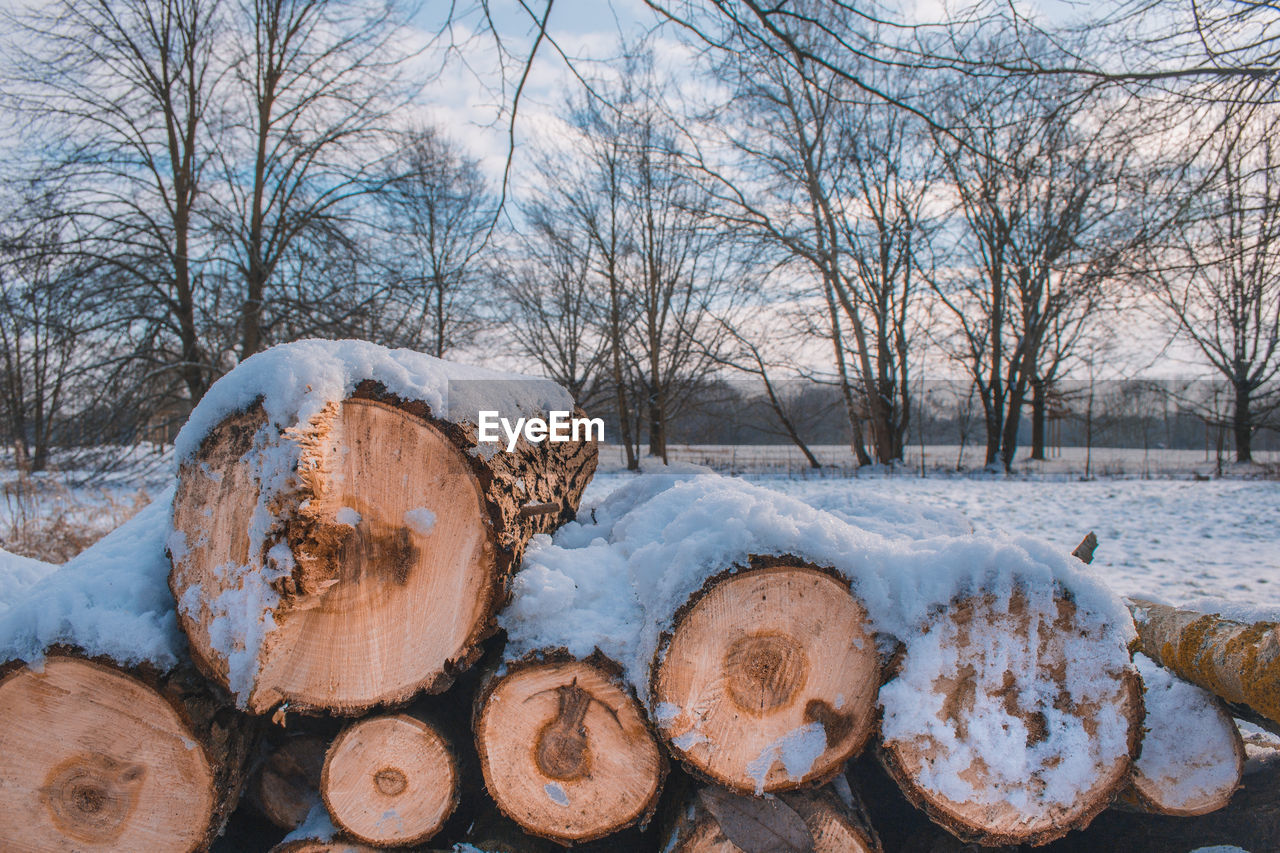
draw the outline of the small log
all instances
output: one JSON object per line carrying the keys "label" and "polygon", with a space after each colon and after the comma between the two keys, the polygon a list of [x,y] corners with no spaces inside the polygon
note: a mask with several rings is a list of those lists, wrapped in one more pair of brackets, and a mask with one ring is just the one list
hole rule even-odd
{"label": "small log", "polygon": [[831,778],[850,757],[861,751],[872,729],[880,665],[864,607],[852,596],[847,580],[791,557],[753,559],[751,569],[724,573],[712,579],[677,613],[672,631],[660,643],[651,672],[650,708],[660,733],[676,755],[695,773],[735,792],[760,794],[817,785]]}
{"label": "small log", "polygon": [[302,824],[313,806],[320,802],[320,781],[329,739],[317,735],[304,734],[285,737],[270,753],[256,772],[247,790],[248,798],[260,813],[278,827],[291,831]]}
{"label": "small log", "polygon": [[487,790],[501,810],[531,834],[563,843],[585,842],[608,835],[647,819],[656,806],[666,771],[666,761],[635,697],[622,682],[617,666],[599,656],[579,661],[562,654],[529,657],[509,665],[504,673],[491,680],[478,697],[474,728],[477,749]]}
{"label": "small log", "polygon": [[1134,765],[1130,789],[1122,796],[1124,802],[1153,813],[1187,817],[1206,814],[1225,807],[1239,787],[1244,769],[1245,749],[1238,727],[1221,702],[1207,691],[1179,679],[1143,655],[1134,656],[1143,680],[1143,693],[1146,716],[1141,755]]}
{"label": "small log", "polygon": [[507,583],[530,537],[571,519],[596,463],[596,446],[588,441],[532,444],[522,438],[513,452],[479,453],[475,428],[440,419],[421,401],[400,399],[367,380],[347,399],[331,402],[305,426],[281,430],[271,425],[261,404],[230,416],[206,434],[194,456],[181,464],[173,514],[170,584],[195,660],[213,681],[230,688],[243,707],[260,714],[285,703],[293,710],[357,715],[377,705],[402,703],[419,691],[441,692],[479,656],[478,644],[493,631],[493,615],[505,599]]}
{"label": "small log", "polygon": [[[881,847],[864,814],[854,801],[841,798],[829,787],[814,790],[787,792],[768,798],[743,796],[716,787],[703,787],[681,805],[662,849],[674,853],[880,853]],[[852,797],[846,786],[845,794]]]}
{"label": "small log", "polygon": [[337,837],[331,840],[307,839],[298,839],[282,842],[272,847],[270,853],[381,853],[381,848],[373,847],[353,840]]}
{"label": "small log", "polygon": [[1237,714],[1280,733],[1280,625],[1268,622],[1248,624],[1141,600],[1132,600],[1130,607],[1138,630],[1140,650],[1154,661],[1182,678],[1207,690],[1228,703]]}
{"label": "small log", "polygon": [[416,845],[434,836],[458,805],[459,773],[451,745],[435,726],[407,714],[373,716],[350,724],[332,743],[325,758],[320,788],[322,797],[335,826],[354,839],[380,847]]}
{"label": "small log", "polygon": [[235,807],[259,733],[257,722],[232,711],[228,698],[215,693],[189,666],[164,674],[142,669],[127,669],[100,659],[87,659],[65,649],[49,654],[39,672],[16,662],[0,669],[0,850],[27,851],[82,850],[194,851],[207,849]]}
{"label": "small log", "polygon": [[490,805],[478,813],[467,830],[463,840],[473,848],[488,853],[552,853],[556,850],[562,849],[548,840],[530,835],[521,826],[501,812],[496,805]]}
{"label": "small log", "polygon": [[1008,595],[982,594],[963,599],[931,618],[921,635],[905,646],[895,678],[881,687],[884,744],[878,755],[907,798],[958,838],[987,845],[1042,844],[1088,824],[1110,801],[1127,779],[1132,759],[1137,753],[1143,715],[1139,678],[1122,645],[1113,638],[1100,640],[1100,625],[1089,622],[1064,589],[1025,589],[1017,584]]}

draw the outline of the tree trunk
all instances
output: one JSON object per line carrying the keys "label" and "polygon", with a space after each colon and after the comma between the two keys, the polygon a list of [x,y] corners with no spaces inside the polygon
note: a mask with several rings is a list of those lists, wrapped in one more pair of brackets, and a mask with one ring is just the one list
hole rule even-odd
{"label": "tree trunk", "polygon": [[1032,404],[1032,413],[1031,460],[1045,461],[1045,434],[1047,403],[1047,381],[1038,378],[1032,382],[1033,393]]}
{"label": "tree trunk", "polygon": [[808,791],[787,792],[774,799],[742,796],[715,787],[703,787],[684,800],[673,804],[673,817],[662,849],[671,853],[880,853],[881,847],[861,808],[845,785],[846,800],[829,787]]}
{"label": "tree trunk", "polygon": [[822,784],[863,747],[874,723],[874,702],[881,668],[865,610],[850,592],[848,581],[794,558],[753,558],[751,570],[727,571],[712,579],[676,615],[672,629],[659,646],[651,671],[650,708],[660,733],[678,758],[700,775],[736,792],[760,794]]}
{"label": "tree trunk", "polygon": [[656,806],[667,764],[640,706],[620,678],[620,668],[599,656],[579,661],[559,652],[513,662],[483,689],[477,701],[474,731],[487,791],[501,809],[531,834],[566,844],[594,840],[647,820]]}
{"label": "tree trunk", "polygon": [[[985,845],[1046,843],[1089,823],[1127,781],[1131,760],[1137,751],[1143,717],[1139,679],[1120,640],[1099,638],[1100,631],[1062,590],[1029,592],[1016,585],[1011,595],[981,594],[961,600],[929,620],[925,634],[904,649],[896,678],[881,687],[883,747],[879,756],[908,799],[957,837]],[[1065,775],[1058,769],[1068,754],[1075,768]]]}
{"label": "tree trunk", "polygon": [[[356,714],[378,704],[405,702],[418,691],[441,692],[479,655],[478,643],[493,631],[493,615],[506,598],[506,585],[530,538],[572,518],[597,461],[593,442],[519,442],[513,452],[477,453],[476,428],[436,419],[424,403],[401,399],[366,381],[346,400],[332,402],[303,429],[265,436],[266,415],[259,404],[215,426],[180,472],[172,519],[183,540],[170,545],[174,566],[169,580],[195,660],[212,680],[231,689],[242,706],[261,714],[283,703],[296,710]],[[271,454],[300,452],[296,478],[263,513],[255,470],[271,464]],[[261,553],[247,553],[251,525],[268,530]]]}
{"label": "tree trunk", "polygon": [[313,806],[320,802],[320,784],[325,755],[329,744],[328,739],[317,735],[304,734],[285,738],[267,757],[249,785],[246,796],[260,813],[279,828],[293,830],[303,823]]}
{"label": "tree trunk", "polygon": [[1236,383],[1234,387],[1235,396],[1232,427],[1234,435],[1236,450],[1236,461],[1244,463],[1252,462],[1252,442],[1253,426],[1251,408],[1251,396],[1249,386],[1243,383]]}
{"label": "tree trunk", "polygon": [[1206,814],[1225,807],[1239,786],[1244,768],[1245,750],[1238,727],[1221,702],[1206,691],[1179,679],[1140,653],[1135,659],[1143,680],[1143,697],[1146,714],[1141,755],[1134,765],[1130,787],[1122,796],[1122,802],[1152,813],[1187,817]]}
{"label": "tree trunk", "polygon": [[182,852],[207,849],[235,808],[261,727],[255,720],[233,712],[227,700],[187,667],[162,676],[150,670],[125,668],[99,659],[88,659],[64,650],[48,656],[40,673],[15,662],[0,668],[0,849],[17,851],[99,849]]}
{"label": "tree trunk", "polygon": [[332,743],[325,758],[320,791],[334,824],[354,839],[379,847],[405,846],[422,843],[437,833],[458,805],[460,777],[452,746],[438,727],[408,714],[372,716],[349,725]]}
{"label": "tree trunk", "polygon": [[1138,632],[1140,651],[1181,678],[1207,690],[1231,705],[1233,711],[1276,731],[1280,731],[1280,625],[1265,622],[1246,624],[1142,600],[1133,600],[1131,606]]}

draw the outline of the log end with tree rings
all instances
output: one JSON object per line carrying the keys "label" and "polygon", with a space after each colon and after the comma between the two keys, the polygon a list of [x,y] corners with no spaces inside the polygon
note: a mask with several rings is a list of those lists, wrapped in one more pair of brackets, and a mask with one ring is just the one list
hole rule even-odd
{"label": "log end with tree rings", "polygon": [[1181,680],[1140,653],[1134,658],[1142,677],[1146,720],[1141,755],[1134,765],[1130,788],[1125,797],[1126,801],[1152,813],[1194,817],[1224,808],[1240,785],[1244,767],[1245,749],[1238,727],[1219,699],[1201,688]]}
{"label": "log end with tree rings", "polygon": [[74,850],[190,851],[203,848],[212,840],[220,782],[197,733],[165,697],[141,680],[103,663],[73,657],[51,656],[40,671],[12,666],[0,681],[0,850],[36,852]]}
{"label": "log end with tree rings", "polygon": [[1017,581],[1001,594],[985,593],[964,598],[931,616],[921,632],[906,643],[896,677],[881,687],[883,749],[879,755],[907,797],[956,836],[988,845],[1048,842],[1088,823],[1127,781],[1132,759],[1137,753],[1143,717],[1140,682],[1122,640],[1095,616],[1078,607],[1069,593],[1052,583],[1026,588]]}
{"label": "log end with tree rings", "polygon": [[665,759],[637,701],[615,675],[616,668],[602,662],[554,658],[513,663],[487,686],[479,699],[474,730],[487,791],[504,813],[531,834],[566,844],[597,839],[646,819],[655,808],[666,771]]}
{"label": "log end with tree rings", "polygon": [[[486,631],[500,591],[493,526],[480,482],[463,452],[432,421],[383,400],[352,398],[330,405],[295,436],[273,435],[261,406],[230,417],[211,431],[194,458],[181,467],[173,524],[183,540],[170,548],[174,566],[170,581],[193,655],[212,678],[229,687],[249,710],[260,714],[285,701],[293,708],[355,713],[378,704],[405,700],[420,689],[444,689],[456,669],[467,664]],[[286,442],[299,447],[295,482],[264,501],[263,470],[288,477]]]}
{"label": "log end with tree rings", "polygon": [[680,759],[699,774],[733,791],[756,794],[788,790],[825,781],[864,746],[874,724],[874,701],[880,674],[879,658],[863,606],[852,596],[847,580],[793,558],[755,558],[751,569],[725,573],[709,581],[677,615],[672,629],[657,651],[651,677],[651,710],[659,731]]}
{"label": "log end with tree rings", "polygon": [[381,847],[405,846],[423,842],[438,832],[458,804],[459,777],[457,764],[449,744],[432,725],[403,714],[369,717],[348,726],[331,744],[325,761],[321,784],[322,798],[335,825],[355,839]]}

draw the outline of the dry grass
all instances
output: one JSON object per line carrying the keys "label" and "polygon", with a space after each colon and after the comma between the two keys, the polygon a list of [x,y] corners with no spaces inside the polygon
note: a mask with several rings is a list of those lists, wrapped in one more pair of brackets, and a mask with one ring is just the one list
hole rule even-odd
{"label": "dry grass", "polygon": [[53,563],[65,562],[134,515],[150,502],[149,496],[140,488],[131,498],[121,499],[103,490],[96,492],[74,492],[54,481],[21,476],[3,484],[3,518],[0,522],[0,549]]}

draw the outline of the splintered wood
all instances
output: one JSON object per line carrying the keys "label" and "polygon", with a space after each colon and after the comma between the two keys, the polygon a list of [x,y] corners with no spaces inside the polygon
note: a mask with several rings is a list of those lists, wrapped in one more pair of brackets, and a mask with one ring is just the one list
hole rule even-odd
{"label": "splintered wood", "polygon": [[678,616],[668,640],[659,648],[653,670],[650,703],[655,722],[675,755],[699,773],[732,790],[756,794],[793,789],[827,780],[864,745],[873,725],[875,694],[879,679],[879,659],[863,607],[852,596],[847,583],[830,573],[786,558],[714,579]]}
{"label": "splintered wood", "polygon": [[[306,426],[275,436],[259,406],[226,419],[207,436],[195,457],[182,466],[172,519],[183,540],[173,551],[172,588],[194,658],[211,677],[231,690],[250,711],[261,714],[284,702],[291,709],[356,714],[379,704],[403,702],[420,690],[441,691],[478,655],[477,645],[492,629],[492,616],[505,597],[504,585],[530,536],[570,517],[595,466],[595,447],[588,442],[530,445],[486,459],[464,452],[470,441],[463,427],[433,420],[422,404],[402,401],[367,387],[362,395],[331,404]],[[278,471],[280,455],[293,446],[299,456],[295,471]],[[526,501],[554,504],[553,511],[525,516],[519,512]]]}
{"label": "splintered wood", "polygon": [[775,798],[761,798],[736,795],[722,789],[704,787],[680,807],[667,833],[667,844],[662,848],[670,853],[880,853],[881,848],[874,832],[867,824],[860,810],[828,789],[784,793]]}
{"label": "splintered wood", "polygon": [[606,668],[583,660],[514,663],[482,693],[475,724],[476,742],[487,789],[501,810],[532,834],[563,842],[579,842],[601,837],[645,819],[655,807],[665,772],[664,759],[637,702]]}

